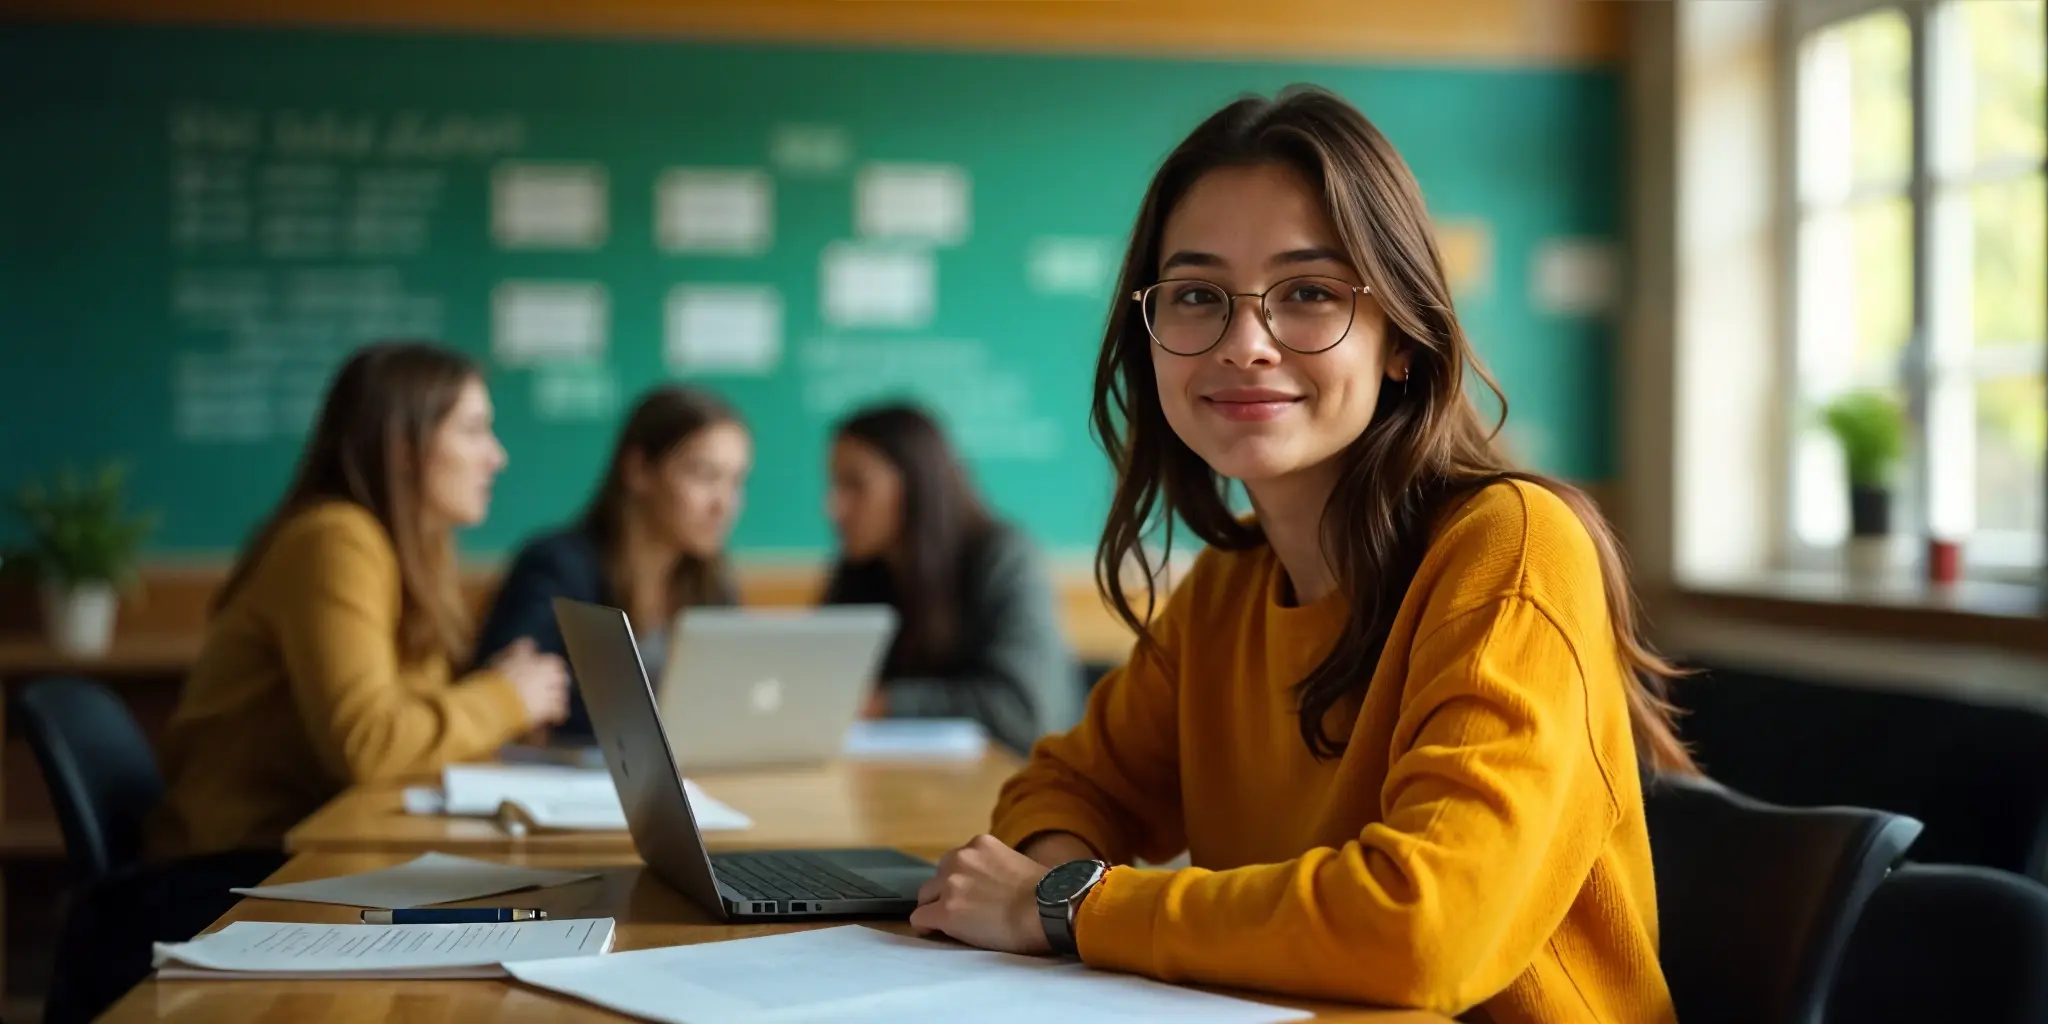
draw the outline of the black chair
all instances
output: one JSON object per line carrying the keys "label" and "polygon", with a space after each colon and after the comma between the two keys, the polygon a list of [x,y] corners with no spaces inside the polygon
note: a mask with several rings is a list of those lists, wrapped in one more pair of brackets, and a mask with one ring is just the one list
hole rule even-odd
{"label": "black chair", "polygon": [[144,818],[162,797],[164,785],[152,748],[122,701],[103,684],[80,678],[47,678],[26,685],[15,698],[14,711],[48,785],[66,848],[67,860],[77,882],[87,883],[134,863],[140,854]]}
{"label": "black chair", "polygon": [[1904,864],[1873,893],[1850,940],[1828,1008],[1828,1019],[1846,1024],[1886,1024],[1948,1020],[1985,1024],[2040,1024],[2048,1021],[2048,887],[2013,873],[1975,866]]}
{"label": "black chair", "polygon": [[1882,688],[1714,665],[1706,675],[1681,680],[1673,689],[1681,731],[1706,772],[1727,786],[1759,799],[1790,806],[1854,806],[1885,810],[1920,820],[1926,828],[1912,850],[1915,862],[1982,865],[2048,881],[2048,768],[2040,754],[2048,745],[2048,713],[2036,706]]}
{"label": "black chair", "polygon": [[1919,821],[1889,813],[1848,807],[1788,808],[1757,801],[1706,779],[1665,776],[1646,782],[1645,803],[1656,883],[1661,936],[1660,959],[1680,1020],[1690,1024],[1812,1024],[1819,1021],[1845,946],[1866,900],[1922,829]]}

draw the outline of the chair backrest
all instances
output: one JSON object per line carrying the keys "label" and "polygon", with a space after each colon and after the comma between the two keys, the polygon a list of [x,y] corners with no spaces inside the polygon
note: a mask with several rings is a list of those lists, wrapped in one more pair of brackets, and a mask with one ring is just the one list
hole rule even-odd
{"label": "chair backrest", "polygon": [[1914,848],[1915,861],[1984,865],[2048,881],[2048,772],[2039,755],[2048,745],[2048,711],[2027,704],[1903,690],[1717,666],[1709,674],[1680,681],[1672,690],[1683,736],[1706,771],[1726,785],[1759,799],[1791,806],[1847,805],[1885,810],[1919,819],[1926,827]]}
{"label": "chair backrest", "polygon": [[73,873],[83,880],[96,878],[134,862],[140,851],[143,820],[163,794],[163,782],[152,748],[122,701],[103,684],[79,678],[47,678],[30,683],[16,696],[14,711],[48,785]]}
{"label": "chair backrest", "polygon": [[2048,1021],[2048,886],[2016,874],[1979,866],[1905,864],[1888,876],[1872,895],[1849,942],[1828,1008],[1828,1020],[1851,1024],[1887,1024],[1941,1020],[1969,1021],[1973,1024],[2037,1024]]}
{"label": "chair backrest", "polygon": [[1660,929],[1660,958],[1679,1018],[1687,1024],[1811,1024],[1819,1019],[1849,935],[1866,899],[1922,829],[1917,820],[1889,813],[1849,807],[1787,808],[1758,801],[1704,779],[1659,776],[1645,787],[1645,803],[1655,871]]}

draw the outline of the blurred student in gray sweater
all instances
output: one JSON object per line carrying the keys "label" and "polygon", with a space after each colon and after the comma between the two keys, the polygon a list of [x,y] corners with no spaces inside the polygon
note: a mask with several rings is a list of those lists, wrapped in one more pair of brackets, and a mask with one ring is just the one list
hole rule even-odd
{"label": "blurred student in gray sweater", "polygon": [[1079,699],[1077,668],[1063,636],[1052,586],[1039,553],[1024,532],[991,516],[936,423],[916,407],[896,403],[860,411],[837,426],[831,451],[828,511],[841,548],[823,600],[827,604],[888,604],[899,614],[899,630],[886,654],[867,712],[870,717],[964,717],[979,720],[999,743],[1023,753],[1042,733],[1071,726]]}

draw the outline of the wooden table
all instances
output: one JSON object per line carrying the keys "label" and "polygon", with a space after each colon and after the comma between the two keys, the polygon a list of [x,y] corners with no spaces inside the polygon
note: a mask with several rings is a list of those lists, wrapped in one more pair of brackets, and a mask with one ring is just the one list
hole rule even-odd
{"label": "wooden table", "polygon": [[[1009,754],[994,752],[975,763],[836,762],[821,769],[792,769],[692,775],[705,791],[754,819],[754,827],[742,831],[705,833],[707,845],[715,849],[857,846],[874,845],[950,848],[988,829],[999,788],[1021,763]],[[379,852],[386,853],[441,851],[461,854],[586,851],[632,855],[631,839],[623,832],[534,834],[515,838],[491,820],[405,814],[402,804],[403,783],[351,788],[287,833],[286,848],[291,853]]]}
{"label": "wooden table", "polygon": [[[183,1022],[214,1024],[341,1021],[515,1021],[526,1024],[631,1020],[582,1002],[508,981],[157,981],[152,978],[130,993],[101,1020],[113,1024]],[[626,854],[594,852],[495,855],[492,859],[543,867],[599,869],[599,878],[560,887],[477,901],[473,905],[538,906],[557,918],[607,916],[617,919],[616,951],[736,939],[825,926],[804,924],[731,926],[718,924]],[[409,858],[409,853],[304,853],[271,877],[272,882],[296,881],[371,870]],[[216,925],[242,920],[341,923],[357,919],[355,908],[254,899],[243,901]],[[1426,1013],[1365,1010],[1254,996],[1261,1001],[1319,1011],[1317,1019],[1362,1024],[1447,1024],[1447,1018]],[[904,923],[868,922],[869,926],[907,933]],[[941,851],[926,847],[911,851],[929,856]]]}

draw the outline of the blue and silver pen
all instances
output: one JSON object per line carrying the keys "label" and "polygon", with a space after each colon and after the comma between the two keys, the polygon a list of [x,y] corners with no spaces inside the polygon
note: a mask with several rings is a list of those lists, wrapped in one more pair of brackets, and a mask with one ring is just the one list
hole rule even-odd
{"label": "blue and silver pen", "polygon": [[492,908],[423,908],[391,910],[364,910],[361,914],[362,922],[368,924],[399,924],[493,923],[547,920],[547,911],[534,909]]}

